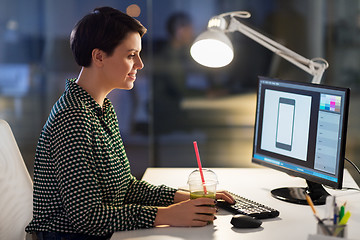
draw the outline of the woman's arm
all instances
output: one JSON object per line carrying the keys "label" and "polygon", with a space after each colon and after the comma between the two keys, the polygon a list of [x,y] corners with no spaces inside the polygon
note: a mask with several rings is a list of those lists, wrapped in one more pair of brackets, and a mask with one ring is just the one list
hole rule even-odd
{"label": "woman's arm", "polygon": [[177,203],[191,199],[190,198],[190,193],[186,191],[179,190],[175,193],[174,198],[174,203]]}
{"label": "woman's arm", "polygon": [[132,176],[131,183],[126,194],[124,203],[129,204],[138,204],[150,206],[167,206],[174,203],[174,195],[177,190],[164,185],[156,186],[145,181],[139,180]]}
{"label": "woman's arm", "polygon": [[[171,205],[167,207],[159,207],[157,214],[155,219],[154,226],[162,225],[179,226],[205,226],[210,222],[216,219],[215,215],[216,211],[216,200],[208,198],[200,198],[192,200],[189,200],[190,196],[189,192],[179,190],[175,193],[174,198],[175,204]],[[234,203],[234,200],[228,192],[224,191],[219,191],[216,195],[216,199],[222,199],[232,204]]]}
{"label": "woman's arm", "polygon": [[215,200],[208,198],[197,198],[199,199],[189,200],[184,201],[165,207],[159,207],[157,214],[155,219],[154,226],[165,225],[175,226],[179,227],[200,226],[204,226],[216,219],[215,215],[216,211],[215,204]]}
{"label": "woman's arm", "polygon": [[[61,202],[64,213],[71,223],[72,227],[78,231],[93,235],[100,235],[115,231],[139,229],[152,227],[157,213],[157,208],[152,206],[142,206],[138,204],[117,204],[107,203],[104,194],[105,189],[101,189],[99,181],[95,174],[100,174],[99,171],[104,171],[107,169],[98,169],[95,165],[97,160],[93,158],[93,150],[92,129],[95,123],[87,118],[87,114],[84,110],[75,109],[59,114],[53,125],[51,145],[52,149],[52,159],[54,168],[56,173],[57,187],[62,199],[54,199]],[[118,184],[129,181],[128,176],[123,176]],[[108,190],[114,187],[110,185]]]}
{"label": "woman's arm", "polygon": [[[175,194],[174,199],[174,203],[176,203],[190,199],[190,193],[186,191],[180,190],[178,190]],[[216,199],[222,199],[230,203],[230,204],[234,204],[234,200],[232,196],[226,191],[217,191],[216,195]]]}

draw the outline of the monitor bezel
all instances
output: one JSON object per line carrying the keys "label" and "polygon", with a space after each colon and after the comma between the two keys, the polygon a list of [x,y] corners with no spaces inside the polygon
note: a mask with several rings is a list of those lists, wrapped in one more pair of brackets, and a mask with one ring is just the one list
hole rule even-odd
{"label": "monitor bezel", "polygon": [[[345,157],[346,143],[347,130],[349,109],[350,89],[348,88],[332,86],[321,84],[315,84],[304,82],[292,81],[274,78],[259,76],[258,79],[258,83],[256,95],[257,99],[256,103],[255,116],[255,124],[254,129],[253,142],[252,163],[253,163],[267,167],[284,172],[290,175],[298,177],[314,182],[328,186],[336,189],[340,189],[342,188]],[[295,85],[309,86],[312,87],[340,91],[344,93],[344,103],[342,127],[340,148],[339,157],[338,173],[337,177],[338,181],[336,182],[304,173],[300,172],[263,161],[254,157],[257,152],[256,149],[256,142],[258,138],[256,135],[258,132],[256,128],[259,120],[258,118],[259,116],[258,110],[259,106],[259,101],[262,99],[259,99],[260,89],[260,81],[263,80],[273,82],[285,83]]]}

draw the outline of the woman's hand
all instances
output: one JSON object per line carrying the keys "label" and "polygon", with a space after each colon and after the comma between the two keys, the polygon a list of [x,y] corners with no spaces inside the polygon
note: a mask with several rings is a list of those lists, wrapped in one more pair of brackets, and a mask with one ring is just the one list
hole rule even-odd
{"label": "woman's hand", "polygon": [[[176,192],[174,198],[174,203],[178,203],[189,199],[190,197],[190,193],[188,192],[182,191],[184,190],[180,190]],[[216,194],[216,199],[222,199],[231,204],[234,204],[235,202],[232,196],[226,191],[217,191]]]}
{"label": "woman's hand", "polygon": [[204,226],[208,224],[208,222],[212,222],[215,218],[214,214],[216,213],[215,203],[215,199],[205,198],[200,198],[192,200],[187,200],[171,205],[167,207],[158,207],[158,212],[153,226],[163,225],[167,225],[180,227],[199,226]]}
{"label": "woman's hand", "polygon": [[226,191],[217,191],[216,194],[216,199],[222,199],[231,204],[234,204],[235,202],[234,198]]}

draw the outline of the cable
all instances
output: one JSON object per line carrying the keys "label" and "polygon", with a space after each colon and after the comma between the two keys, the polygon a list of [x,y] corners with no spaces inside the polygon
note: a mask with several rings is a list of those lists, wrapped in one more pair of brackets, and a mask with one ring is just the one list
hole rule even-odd
{"label": "cable", "polygon": [[348,187],[344,187],[340,190],[353,190],[360,191],[360,189],[356,188]]}
{"label": "cable", "polygon": [[[345,160],[349,162],[356,170],[360,175],[360,171],[358,167],[350,160],[345,157]],[[357,188],[345,187],[341,189],[346,190],[355,190],[360,191],[360,189]]]}
{"label": "cable", "polygon": [[346,160],[356,169],[359,174],[360,174],[360,171],[358,167],[350,160],[345,157],[345,161]]}

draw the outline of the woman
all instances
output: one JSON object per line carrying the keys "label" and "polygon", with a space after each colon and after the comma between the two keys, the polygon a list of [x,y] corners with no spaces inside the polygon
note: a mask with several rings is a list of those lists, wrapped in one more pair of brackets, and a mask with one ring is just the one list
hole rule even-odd
{"label": "woman", "polygon": [[[215,208],[208,205],[214,205],[214,200],[205,198],[189,200],[189,194],[164,186],[153,186],[132,176],[120,134],[117,119],[112,104],[105,96],[114,89],[132,89],[138,71],[144,66],[140,57],[141,45],[141,38],[147,31],[138,21],[115,9],[108,7],[102,7],[87,15],[78,22],[71,34],[70,43],[76,61],[82,68],[78,78],[67,80],[65,92],[55,104],[41,133],[36,152],[34,170],[34,202],[33,219],[26,228],[27,232],[35,233],[38,239],[108,239],[114,231],[118,231],[152,227],[165,224],[172,226],[203,226],[214,220]],[[221,192],[216,196],[231,202],[232,200],[227,193]]]}

